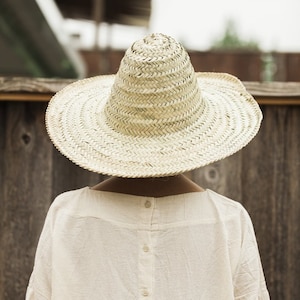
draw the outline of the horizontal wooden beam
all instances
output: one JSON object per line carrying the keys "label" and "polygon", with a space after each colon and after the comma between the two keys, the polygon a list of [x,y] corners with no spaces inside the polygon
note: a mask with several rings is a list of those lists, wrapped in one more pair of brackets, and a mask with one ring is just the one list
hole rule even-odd
{"label": "horizontal wooden beam", "polygon": [[8,93],[4,93],[0,92],[0,101],[33,101],[31,102],[40,101],[49,101],[54,94],[52,93],[18,93],[14,92]]}
{"label": "horizontal wooden beam", "polygon": [[0,93],[11,92],[18,93],[22,93],[26,92],[31,93],[48,93],[53,94],[60,90],[67,85],[75,81],[74,79],[59,79],[39,78],[17,77],[0,77]]}
{"label": "horizontal wooden beam", "polygon": [[[0,91],[0,101],[22,101],[41,102],[46,102],[50,100],[53,95],[54,94],[48,93],[39,93],[41,94],[35,93],[1,93]],[[274,97],[260,96],[256,96],[255,98],[257,102],[261,105],[300,105],[300,96],[298,97]]]}
{"label": "horizontal wooden beam", "polygon": [[300,97],[300,82],[243,82],[243,83],[248,91],[254,96],[275,97]]}
{"label": "horizontal wooden beam", "polygon": [[259,96],[255,96],[255,98],[259,105],[300,105],[300,96],[298,97],[269,97]]}
{"label": "horizontal wooden beam", "polygon": [[[70,79],[54,79],[32,78],[10,78],[0,77],[0,101],[49,101],[54,94],[66,86],[75,81]],[[248,92],[253,95],[260,105],[300,105],[300,82],[243,82]]]}

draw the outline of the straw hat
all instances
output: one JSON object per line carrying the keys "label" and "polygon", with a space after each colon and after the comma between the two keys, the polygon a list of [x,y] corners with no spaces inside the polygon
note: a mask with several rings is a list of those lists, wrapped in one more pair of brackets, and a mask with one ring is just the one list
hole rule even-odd
{"label": "straw hat", "polygon": [[171,37],[161,34],[152,34],[136,42],[127,50],[116,75],[98,76],[77,81],[69,85],[57,93],[50,101],[46,114],[46,126],[50,137],[57,149],[77,165],[94,172],[122,177],[157,177],[173,175],[201,167],[224,158],[236,152],[249,143],[259,130],[262,114],[257,103],[236,77],[222,73],[195,73],[187,53],[182,46]]}

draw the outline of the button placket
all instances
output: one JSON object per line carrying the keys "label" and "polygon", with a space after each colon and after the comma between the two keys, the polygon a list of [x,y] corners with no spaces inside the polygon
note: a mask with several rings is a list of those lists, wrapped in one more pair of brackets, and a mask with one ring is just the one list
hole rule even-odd
{"label": "button placket", "polygon": [[147,296],[147,299],[151,299],[152,290],[153,274],[153,256],[151,250],[151,231],[149,230],[140,230],[138,234],[139,234],[139,265],[138,263],[139,269],[139,277],[140,293],[141,299],[143,299]]}
{"label": "button placket", "polygon": [[140,224],[144,225],[145,228],[151,228],[152,220],[153,215],[154,211],[155,200],[151,198],[146,198],[141,201],[140,208]]}
{"label": "button placket", "polygon": [[140,299],[152,299],[153,281],[153,259],[152,246],[151,229],[154,210],[155,202],[154,204],[154,199],[149,198],[141,200],[140,221],[140,226],[138,232],[139,254],[139,260],[138,264],[139,270],[139,291]]}

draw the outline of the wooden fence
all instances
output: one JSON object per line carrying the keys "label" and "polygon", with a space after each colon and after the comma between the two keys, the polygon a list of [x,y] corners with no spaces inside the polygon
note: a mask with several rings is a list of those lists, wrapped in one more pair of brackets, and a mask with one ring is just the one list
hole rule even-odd
{"label": "wooden fence", "polygon": [[[267,83],[245,82],[247,89],[256,97],[264,113],[264,120],[260,132],[248,146],[231,157],[187,174],[201,185],[217,191],[242,203],[250,213],[255,227],[268,286],[272,300],[293,300],[300,299],[300,286],[298,282],[300,275],[300,203],[299,199],[300,193],[299,183],[300,173],[300,83]],[[0,234],[0,300],[24,300],[25,289],[32,269],[34,254],[46,213],[54,197],[64,191],[88,185],[93,185],[104,178],[100,175],[86,171],[72,164],[54,149],[46,133],[44,122],[44,115],[48,100],[54,93],[71,81],[63,81],[39,79],[0,78]]]}
{"label": "wooden fence", "polygon": [[[189,51],[191,61],[196,71],[202,71],[227,72],[236,76],[244,81],[264,81],[268,80],[284,82],[300,82],[300,53],[267,53],[244,51],[209,51],[205,52],[193,51]],[[106,51],[81,51],[81,55],[86,64],[87,72],[87,76],[92,76],[102,74],[116,73],[118,69],[121,60],[124,55],[124,51],[120,50],[108,50]]]}

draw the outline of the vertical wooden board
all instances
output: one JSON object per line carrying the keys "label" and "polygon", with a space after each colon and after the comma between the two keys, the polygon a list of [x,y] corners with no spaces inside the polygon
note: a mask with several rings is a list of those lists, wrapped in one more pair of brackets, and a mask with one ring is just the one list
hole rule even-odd
{"label": "vertical wooden board", "polygon": [[107,50],[109,49],[102,51],[81,51],[80,53],[86,63],[87,71],[87,77],[94,76],[102,74],[114,74],[118,71],[120,62],[123,57],[125,53],[123,50],[117,51],[119,50]]}
{"label": "vertical wooden board", "polygon": [[276,81],[280,81],[283,82],[287,81],[288,74],[287,61],[287,54],[285,53],[273,53],[272,55],[274,62],[274,67],[273,65],[274,71],[274,72],[272,80]]}
{"label": "vertical wooden board", "polygon": [[274,60],[275,65],[273,81],[291,82],[299,82],[300,80],[300,53],[273,53],[272,56]]}
{"label": "vertical wooden board", "polygon": [[0,179],[1,187],[0,194],[3,190],[3,185],[4,181],[3,172],[4,154],[5,144],[5,132],[6,114],[6,102],[0,102]]}
{"label": "vertical wooden board", "polygon": [[261,76],[262,61],[261,60],[261,54],[257,52],[225,52],[221,52],[217,51],[213,52],[196,52],[190,51],[189,54],[193,65],[196,71],[221,72],[226,72],[236,76],[245,81],[259,81]]}
{"label": "vertical wooden board", "polygon": [[[289,282],[294,282],[294,278],[299,278],[299,269],[296,271],[289,267],[289,260],[297,265],[298,258],[295,255],[293,246],[289,243],[289,238],[299,243],[299,237],[290,237],[293,228],[300,228],[296,221],[299,211],[298,199],[296,195],[296,190],[294,186],[297,179],[291,177],[291,169],[296,162],[298,156],[294,154],[298,151],[294,145],[294,147],[291,154],[291,149],[287,142],[287,136],[291,135],[290,142],[296,138],[295,133],[298,129],[295,127],[295,118],[299,118],[299,113],[293,113],[292,107],[264,107],[264,121],[260,132],[255,142],[245,150],[243,157],[243,203],[247,208],[252,218],[256,232],[266,276],[272,299],[283,299],[290,300],[295,299],[291,293],[300,294],[299,285],[289,288]],[[299,169],[292,171],[299,174]],[[292,209],[294,207],[298,209]]]}
{"label": "vertical wooden board", "polygon": [[196,170],[192,171],[192,179],[197,183],[204,188],[208,188],[237,201],[241,200],[241,161],[241,150],[233,155],[227,158]]}
{"label": "vertical wooden board", "polygon": [[286,299],[296,299],[300,298],[300,288],[299,284],[300,270],[300,224],[299,220],[300,214],[300,203],[299,199],[300,193],[300,184],[299,180],[300,176],[300,106],[290,106],[288,109],[285,131],[285,135],[286,153],[284,167],[283,171],[286,179],[285,186],[286,190],[285,199],[281,199],[287,203],[287,209],[288,215],[286,216],[287,222],[287,243],[285,247],[286,248],[287,262],[286,268],[289,275],[286,282],[286,289],[288,290]]}
{"label": "vertical wooden board", "polygon": [[[5,153],[5,135],[6,113],[6,106],[7,108],[6,102],[0,102],[0,242],[2,246],[3,240],[2,238],[4,234],[3,218],[4,220],[4,188],[3,188],[5,184],[4,169]],[[4,294],[4,270],[3,265],[5,256],[4,252],[1,248],[0,251],[0,299],[2,299]]]}
{"label": "vertical wooden board", "polygon": [[300,80],[300,53],[289,53],[288,52],[286,61],[287,67],[287,76],[286,81],[295,82],[299,82]]}
{"label": "vertical wooden board", "polygon": [[110,51],[110,56],[111,66],[110,73],[113,74],[117,73],[117,72],[119,68],[120,63],[125,53],[125,51],[121,50],[113,50],[115,51]]}
{"label": "vertical wooden board", "polygon": [[29,276],[32,270],[35,251],[37,242],[51,198],[51,146],[46,136],[44,120],[45,103],[20,103],[8,102],[6,111],[4,160],[2,170],[5,183],[3,186],[1,204],[1,267],[2,271],[1,278],[2,286],[0,297],[2,299],[24,299],[25,292]]}
{"label": "vertical wooden board", "polygon": [[86,186],[92,186],[98,183],[103,180],[104,176],[96,173],[90,172],[81,168],[73,163],[61,154],[58,150],[54,149],[52,158],[53,162],[52,184],[52,197],[53,199],[58,195],[63,192],[70,190],[77,189]]}
{"label": "vertical wooden board", "polygon": [[264,108],[264,119],[260,131],[253,141],[243,150],[242,167],[242,182],[243,188],[242,203],[250,214],[255,230],[267,282],[269,287],[273,292],[274,284],[274,261],[275,249],[272,240],[274,221],[274,210],[273,183],[272,177],[274,172],[274,153],[273,149],[274,145],[274,134],[271,132],[275,130],[273,119],[272,109]]}

